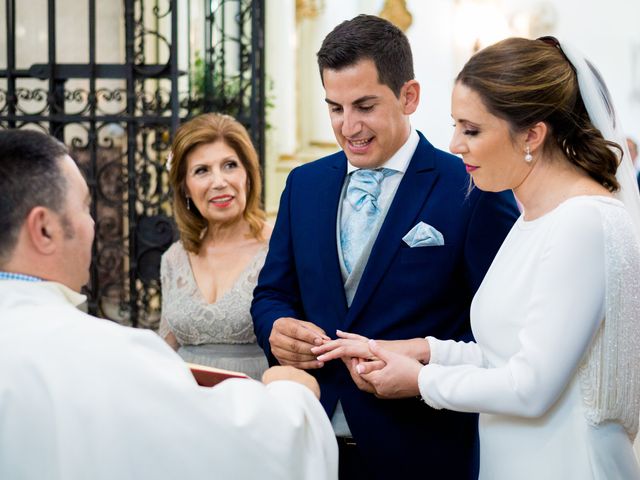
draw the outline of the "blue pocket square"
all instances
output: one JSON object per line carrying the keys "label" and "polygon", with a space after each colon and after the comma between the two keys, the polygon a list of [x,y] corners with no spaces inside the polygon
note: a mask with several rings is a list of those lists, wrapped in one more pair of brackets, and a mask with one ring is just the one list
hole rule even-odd
{"label": "blue pocket square", "polygon": [[444,245],[444,239],[442,234],[435,228],[423,222],[420,222],[414,226],[402,239],[409,247],[438,246]]}

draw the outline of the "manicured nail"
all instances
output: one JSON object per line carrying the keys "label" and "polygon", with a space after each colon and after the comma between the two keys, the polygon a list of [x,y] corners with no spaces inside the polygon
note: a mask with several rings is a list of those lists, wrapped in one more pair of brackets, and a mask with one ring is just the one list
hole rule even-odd
{"label": "manicured nail", "polygon": [[364,372],[364,368],[363,365],[359,364],[356,367],[356,372],[357,370],[358,374],[362,374]]}

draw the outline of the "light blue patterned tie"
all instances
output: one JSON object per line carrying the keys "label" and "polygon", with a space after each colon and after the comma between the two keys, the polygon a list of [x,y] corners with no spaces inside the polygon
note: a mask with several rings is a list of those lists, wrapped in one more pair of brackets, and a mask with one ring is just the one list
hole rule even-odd
{"label": "light blue patterned tie", "polygon": [[350,274],[362,254],[363,250],[367,243],[372,229],[375,225],[381,213],[378,203],[378,198],[381,192],[381,182],[385,177],[395,173],[395,170],[385,169],[372,170],[360,169],[351,174],[346,194],[347,203],[342,214],[343,218],[341,226],[340,239],[346,271]]}

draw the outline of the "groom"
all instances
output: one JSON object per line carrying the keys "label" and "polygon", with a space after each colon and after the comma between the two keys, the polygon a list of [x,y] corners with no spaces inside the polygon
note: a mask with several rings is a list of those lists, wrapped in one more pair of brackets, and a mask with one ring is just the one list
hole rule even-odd
{"label": "groom", "polygon": [[333,130],[342,151],[293,170],[287,180],[267,258],[254,293],[252,312],[257,339],[271,361],[303,368],[315,375],[321,386],[321,400],[333,424],[340,446],[341,478],[410,478],[422,472],[430,478],[477,479],[477,416],[432,409],[418,399],[380,400],[368,392],[372,389],[342,362],[319,363],[310,349],[342,329],[376,339],[402,339],[432,335],[439,338],[470,339],[469,304],[494,256],[518,214],[512,194],[468,193],[468,177],[460,159],[438,150],[410,125],[409,117],[418,107],[421,87],[414,78],[411,50],[406,36],[389,22],[374,16],[360,15],[337,26],[325,39],[317,57]]}

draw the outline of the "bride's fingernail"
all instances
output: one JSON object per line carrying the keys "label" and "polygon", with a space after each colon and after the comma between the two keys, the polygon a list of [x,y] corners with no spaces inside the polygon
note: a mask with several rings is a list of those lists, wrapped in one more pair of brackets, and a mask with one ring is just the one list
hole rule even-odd
{"label": "bride's fingernail", "polygon": [[356,367],[356,371],[360,374],[362,374],[364,371],[364,367],[360,364],[359,363]]}

